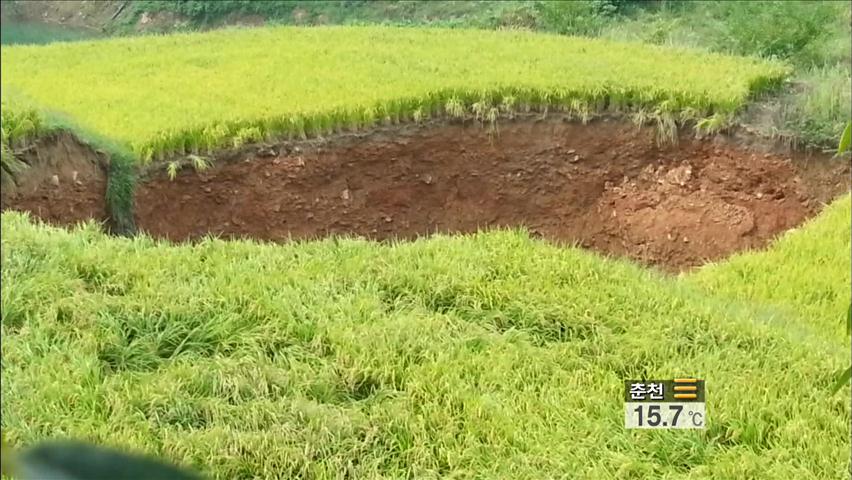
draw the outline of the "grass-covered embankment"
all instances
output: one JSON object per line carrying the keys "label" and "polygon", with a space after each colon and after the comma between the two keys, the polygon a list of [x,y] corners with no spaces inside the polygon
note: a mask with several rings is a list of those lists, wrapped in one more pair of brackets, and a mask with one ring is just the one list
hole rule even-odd
{"label": "grass-covered embankment", "polygon": [[852,213],[850,199],[848,194],[829,205],[820,215],[794,230],[787,232],[769,250],[741,252],[718,264],[706,266],[688,278],[702,287],[734,302],[756,303],[775,307],[781,318],[798,319],[827,338],[848,346],[848,339],[844,334],[844,320],[850,304],[850,246],[850,217]]}

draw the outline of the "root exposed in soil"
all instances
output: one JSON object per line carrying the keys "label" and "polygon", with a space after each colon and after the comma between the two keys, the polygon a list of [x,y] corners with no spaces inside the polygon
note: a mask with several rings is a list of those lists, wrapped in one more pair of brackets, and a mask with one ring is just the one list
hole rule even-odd
{"label": "root exposed in soil", "polygon": [[574,242],[598,252],[626,257],[670,271],[678,271],[723,258],[739,250],[763,247],[777,235],[818,213],[824,203],[849,190],[849,166],[826,155],[816,156],[765,153],[727,140],[699,141],[684,135],[676,146],[657,146],[652,129],[638,129],[628,123],[606,120],[584,125],[553,119],[502,123],[496,136],[477,125],[408,126],[327,140],[280,145],[221,164],[207,172],[186,172],[171,181],[162,169],[137,187],[136,222],[141,231],[180,242],[209,234],[274,241],[315,238],[330,235],[358,235],[373,239],[410,239],[436,232],[468,233],[487,228],[524,226],[533,234],[560,242]]}

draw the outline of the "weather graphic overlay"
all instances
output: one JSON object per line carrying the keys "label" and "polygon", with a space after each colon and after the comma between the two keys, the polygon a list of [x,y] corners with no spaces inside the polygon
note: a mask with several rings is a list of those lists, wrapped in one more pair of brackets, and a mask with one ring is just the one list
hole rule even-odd
{"label": "weather graphic overlay", "polygon": [[625,429],[704,429],[706,418],[705,389],[704,380],[692,378],[678,378],[669,380],[625,380]]}

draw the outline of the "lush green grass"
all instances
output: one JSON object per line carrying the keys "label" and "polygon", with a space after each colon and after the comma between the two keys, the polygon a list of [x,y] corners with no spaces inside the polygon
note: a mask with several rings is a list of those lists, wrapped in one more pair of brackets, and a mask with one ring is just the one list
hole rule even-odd
{"label": "lush green grass", "polygon": [[[3,431],[13,445],[66,435],[141,450],[194,465],[218,478],[277,478],[290,475],[311,478],[450,478],[754,478],[840,478],[849,471],[850,399],[848,393],[826,396],[834,372],[846,366],[849,345],[817,333],[828,324],[808,314],[830,311],[830,304],[791,310],[785,326],[775,308],[732,303],[726,296],[707,295],[692,282],[661,277],[643,269],[576,250],[555,248],[514,231],[387,245],[344,239],[276,246],[209,240],[194,246],[173,246],[144,238],[108,239],[91,226],[76,233],[31,225],[20,213],[2,216],[2,263]],[[708,430],[639,432],[623,430],[622,381],[628,378],[657,378],[692,374],[708,380]],[[771,252],[790,273],[776,277],[780,297],[799,287],[815,292],[802,278],[838,277],[827,289],[838,292],[843,279],[833,274],[849,253],[838,237],[850,227],[839,219],[850,211],[847,197],[814,226],[813,238],[831,234],[817,256],[835,261],[804,273],[797,265],[813,256],[795,245],[812,236],[791,236]],[[746,292],[768,274],[740,277],[711,270],[702,273],[705,284],[727,284],[725,292]],[[807,306],[809,299],[793,296],[791,302]],[[765,272],[767,259],[755,257]],[[747,293],[734,298],[767,296]]]}
{"label": "lush green grass", "polygon": [[142,159],[238,144],[273,135],[315,135],[340,127],[357,128],[383,121],[399,121],[445,113],[459,115],[466,111],[485,120],[494,118],[502,110],[554,108],[586,115],[607,106],[613,110],[658,109],[658,113],[679,119],[734,112],[755,92],[768,88],[788,72],[784,66],[739,57],[713,56],[649,46],[519,32],[369,27],[276,28],[247,30],[231,29],[206,33],[120,39],[36,47],[3,47],[3,91],[29,99],[40,106],[66,114],[84,128],[129,145]]}
{"label": "lush green grass", "polygon": [[47,129],[39,112],[25,104],[4,99],[0,105],[0,164],[0,180],[3,184],[14,175],[21,171],[25,166],[13,153],[14,148],[19,147],[44,133]]}
{"label": "lush green grass", "polygon": [[814,146],[831,146],[836,143],[846,123],[852,120],[852,89],[852,71],[848,65],[837,64],[833,66],[811,68],[797,75],[795,79],[800,91],[784,99],[780,105],[777,125],[784,136]]}

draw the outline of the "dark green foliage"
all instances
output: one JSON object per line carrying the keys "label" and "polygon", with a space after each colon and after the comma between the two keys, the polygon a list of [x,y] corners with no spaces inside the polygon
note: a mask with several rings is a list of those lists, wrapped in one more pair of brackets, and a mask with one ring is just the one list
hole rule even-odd
{"label": "dark green foliage", "polygon": [[608,26],[613,24],[620,16],[624,16],[646,9],[650,10],[659,8],[662,3],[654,0],[574,0],[570,1],[556,0],[539,0],[534,2],[523,2],[531,12],[534,27],[541,30],[570,35],[597,36]]}
{"label": "dark green foliage", "polygon": [[814,46],[819,46],[828,31],[825,26],[834,22],[837,8],[829,2],[777,0],[773,1],[720,2],[718,7],[723,18],[725,27],[722,33],[716,40],[716,47],[721,50],[728,50],[740,54],[788,59],[798,63],[810,63],[810,54]]}
{"label": "dark green foliage", "polygon": [[134,235],[136,231],[134,216],[134,195],[137,171],[135,170],[133,157],[114,154],[110,163],[106,195],[106,203],[109,216],[109,229],[111,233],[119,235]]}
{"label": "dark green foliage", "polygon": [[[290,0],[270,0],[258,1],[236,0],[219,0],[215,1],[199,0],[180,0],[174,1],[152,0],[142,0],[135,3],[135,8],[137,12],[148,11],[152,12],[163,11],[169,11],[187,17],[192,20],[202,22],[209,22],[233,14],[249,14],[260,15],[273,19],[289,16],[298,7],[305,6],[305,2]],[[338,4],[342,7],[356,2],[337,1],[332,2],[306,2],[309,4]]]}
{"label": "dark green foliage", "polygon": [[189,19],[191,27],[202,27],[225,22],[228,17],[236,15],[257,15],[273,23],[293,23],[376,24],[453,26],[487,28],[516,25],[535,27],[534,2],[513,1],[446,1],[424,0],[405,1],[387,0],[330,0],[308,1],[279,0],[265,1],[225,0],[221,1],[187,0],[172,1],[152,0],[140,0],[133,3],[133,22],[144,12],[171,12]]}
{"label": "dark green foliage", "polygon": [[652,5],[656,2],[633,0],[603,0],[543,1],[528,2],[508,1],[449,2],[445,1],[326,0],[322,1],[269,0],[265,1],[227,0],[214,1],[192,0],[164,1],[160,0],[142,0],[134,3],[134,10],[138,15],[145,11],[152,12],[168,11],[188,18],[191,22],[201,25],[213,23],[231,15],[258,15],[272,21],[290,23],[296,10],[303,11],[303,22],[312,23],[321,17],[334,23],[375,23],[452,25],[491,28],[503,26],[524,26],[571,34],[593,34],[599,31],[607,19],[634,6]]}
{"label": "dark green foliage", "polygon": [[605,16],[609,16],[622,13],[625,13],[632,8],[639,8],[644,7],[657,6],[657,2],[653,0],[589,0],[596,12],[600,15]]}
{"label": "dark green foliage", "polygon": [[612,2],[604,1],[593,2],[589,1],[564,2],[560,1],[540,1],[536,3],[539,24],[542,29],[562,34],[575,35],[595,36],[599,34],[616,8]]}
{"label": "dark green foliage", "polygon": [[657,7],[659,2],[644,0],[578,0],[572,1],[550,0],[541,0],[534,3],[538,27],[543,30],[570,35],[598,36],[605,27],[616,21],[618,16],[644,8]]}

